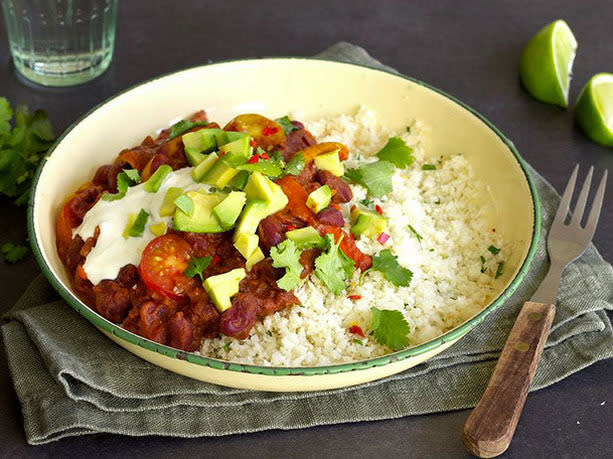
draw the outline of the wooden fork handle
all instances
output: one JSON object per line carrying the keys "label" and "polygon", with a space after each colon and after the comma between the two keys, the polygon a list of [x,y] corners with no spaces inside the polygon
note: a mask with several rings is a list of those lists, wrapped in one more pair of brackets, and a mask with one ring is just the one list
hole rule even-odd
{"label": "wooden fork handle", "polygon": [[555,313],[555,305],[536,303],[528,301],[523,306],[510,333],[485,392],[481,399],[466,421],[463,432],[463,442],[468,451],[477,456],[487,458],[494,457],[502,453],[508,448],[520,417],[532,379],[539,362],[545,342],[549,333]]}

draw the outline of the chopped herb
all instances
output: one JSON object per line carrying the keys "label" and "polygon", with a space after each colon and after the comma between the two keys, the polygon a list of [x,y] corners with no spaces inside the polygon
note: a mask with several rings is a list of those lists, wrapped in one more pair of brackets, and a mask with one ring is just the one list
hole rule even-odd
{"label": "chopped herb", "polygon": [[181,195],[177,197],[174,201],[174,203],[178,209],[179,209],[187,215],[192,217],[195,207],[193,200],[189,196],[185,194],[181,194]]}
{"label": "chopped herb", "polygon": [[171,126],[169,134],[168,140],[171,140],[176,137],[180,135],[195,127],[200,126],[206,126],[210,124],[208,121],[194,121],[183,119]]}
{"label": "chopped herb", "polygon": [[231,342],[226,342],[224,346],[224,350],[225,352],[229,352],[231,346]]}
{"label": "chopped herb", "polygon": [[360,273],[358,284],[358,286],[361,286],[362,284],[363,279],[367,273],[371,271],[372,268],[369,268],[364,271]]}
{"label": "chopped herb", "polygon": [[235,166],[236,169],[241,170],[245,170],[251,172],[257,171],[269,177],[273,178],[277,178],[281,176],[283,172],[283,167],[282,163],[274,159],[269,159],[265,160],[260,160],[257,162],[244,164]]}
{"label": "chopped herb", "polygon": [[500,251],[501,249],[496,247],[492,245],[491,244],[488,248],[488,251],[494,255],[497,255]]}
{"label": "chopped herb", "polygon": [[410,328],[406,320],[400,311],[396,310],[381,310],[373,306],[371,310],[373,314],[372,319],[371,328],[375,338],[378,343],[388,347],[392,350],[397,351],[407,347],[409,343],[408,335]]}
{"label": "chopped herb", "polygon": [[434,204],[439,205],[441,204],[441,202],[440,198],[436,198],[438,199],[434,202]]}
{"label": "chopped herb", "polygon": [[411,127],[409,126],[406,127],[406,132],[410,134],[411,132]]}
{"label": "chopped herb", "polygon": [[503,274],[504,262],[499,262],[496,269],[495,278],[497,279]]}
{"label": "chopped herb", "polygon": [[429,252],[433,252],[436,250],[434,248],[430,248],[429,251]]}
{"label": "chopped herb", "polygon": [[198,257],[192,256],[189,260],[187,268],[183,272],[183,274],[190,278],[194,278],[197,274],[204,283],[203,271],[207,269],[211,262],[213,256]]}
{"label": "chopped herb", "polygon": [[389,249],[385,249],[377,254],[373,259],[372,265],[372,269],[382,272],[385,278],[393,284],[397,286],[407,286],[410,284],[412,277],[412,272],[408,269],[401,266],[397,261],[397,257],[393,255]]}
{"label": "chopped herb", "polygon": [[141,209],[135,219],[129,230],[129,237],[141,237],[144,231],[146,223],[149,217],[149,213],[142,209]]}
{"label": "chopped herb", "polygon": [[112,193],[105,193],[102,195],[102,199],[108,201],[112,201],[120,199],[124,197],[129,187],[135,185],[140,182],[141,179],[138,170],[132,169],[122,169],[124,170],[117,175],[117,186],[118,192],[114,194]]}
{"label": "chopped herb", "polygon": [[376,162],[363,165],[356,169],[350,169],[345,172],[345,178],[365,187],[372,196],[376,197],[380,197],[392,191],[392,176],[395,170],[395,166],[390,162],[381,160]]}
{"label": "chopped herb", "polygon": [[436,170],[436,166],[433,164],[423,164],[421,167],[421,169],[425,171],[432,170]]}
{"label": "chopped herb", "polygon": [[423,238],[415,229],[412,225],[409,224],[408,226],[410,230],[416,237],[420,245]]}
{"label": "chopped herb", "polygon": [[273,261],[272,265],[276,268],[287,268],[284,276],[277,280],[277,285],[284,290],[289,291],[297,287],[300,282],[300,274],[302,273],[303,267],[300,261],[301,250],[298,249],[293,240],[287,239],[270,249],[270,255]]}
{"label": "chopped herb", "polygon": [[273,335],[271,331],[269,330],[267,330],[266,333],[269,337],[272,337]]}
{"label": "chopped herb", "polygon": [[487,270],[487,268],[485,266],[486,261],[485,257],[481,255],[480,258],[481,263],[481,267],[480,271],[481,273],[485,273]]}
{"label": "chopped herb", "polygon": [[340,249],[341,237],[335,245],[333,237],[329,234],[325,235],[328,250],[315,258],[315,274],[328,288],[332,292],[337,295],[341,293],[346,287],[346,281],[350,278],[353,273],[354,267],[354,262]]}
{"label": "chopped herb", "polygon": [[364,345],[363,341],[357,338],[353,338],[352,341],[354,343],[360,345]]}
{"label": "chopped herb", "polygon": [[364,199],[360,200],[360,203],[365,206],[368,207],[372,205],[373,201],[369,199]]}
{"label": "chopped herb", "polygon": [[291,158],[285,165],[285,171],[284,175],[297,175],[303,170],[305,166],[305,162],[302,154],[298,153]]}
{"label": "chopped herb", "polygon": [[404,141],[399,137],[391,137],[386,144],[376,155],[381,160],[388,161],[401,169],[411,165],[413,160],[412,155],[412,149],[406,145]]}
{"label": "chopped herb", "polygon": [[286,136],[288,135],[295,130],[299,129],[298,128],[292,124],[290,119],[287,115],[280,118],[275,119],[274,121],[280,125],[281,125]]}
{"label": "chopped herb", "polygon": [[[45,112],[37,109],[32,115],[24,104],[17,106],[14,112],[6,98],[0,96],[0,194],[15,199],[15,204],[20,205],[26,204],[29,197],[31,184],[36,168],[43,158],[45,153],[50,147],[54,138],[53,130]],[[13,114],[15,119],[13,128],[10,127]]]}
{"label": "chopped herb", "polygon": [[11,264],[16,263],[24,258],[28,252],[28,248],[25,246],[15,244],[11,242],[6,242],[0,247],[0,251],[2,254],[5,262]]}

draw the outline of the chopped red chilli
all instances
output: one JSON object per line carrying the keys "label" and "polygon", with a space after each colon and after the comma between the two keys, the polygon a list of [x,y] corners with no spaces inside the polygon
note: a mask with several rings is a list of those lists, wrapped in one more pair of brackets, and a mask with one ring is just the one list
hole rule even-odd
{"label": "chopped red chilli", "polygon": [[265,126],[262,131],[262,135],[267,136],[272,135],[278,132],[278,127],[272,126]]}
{"label": "chopped red chilli", "polygon": [[250,145],[252,148],[256,148],[257,146],[257,142],[256,144],[255,140],[251,139],[250,141]]}
{"label": "chopped red chilli", "polygon": [[356,334],[364,338],[365,336],[365,335],[362,329],[357,325],[353,325],[349,328],[349,332],[353,334]]}
{"label": "chopped red chilli", "polygon": [[358,300],[362,298],[362,296],[360,295],[349,295],[348,298],[352,300]]}
{"label": "chopped red chilli", "polygon": [[265,160],[266,160],[270,159],[269,155],[265,152],[261,154],[261,158]]}
{"label": "chopped red chilli", "polygon": [[385,245],[385,243],[389,240],[390,236],[386,233],[381,233],[377,239],[377,240],[381,245]]}
{"label": "chopped red chilli", "polygon": [[221,260],[219,256],[218,255],[214,255],[212,259],[212,263],[215,264],[219,263],[220,259]]}
{"label": "chopped red chilli", "polygon": [[376,205],[375,208],[377,213],[380,213],[378,214],[383,215],[383,213],[382,208],[378,205]]}
{"label": "chopped red chilli", "polygon": [[250,164],[257,163],[259,160],[259,155],[255,154],[257,155],[253,155],[248,161],[248,163],[252,163]]}

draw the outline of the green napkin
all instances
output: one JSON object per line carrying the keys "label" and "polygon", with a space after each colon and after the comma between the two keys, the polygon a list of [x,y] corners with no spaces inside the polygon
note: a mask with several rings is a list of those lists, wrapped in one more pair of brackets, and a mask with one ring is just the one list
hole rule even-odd
{"label": "green napkin", "polygon": [[[494,311],[475,329],[454,346],[423,364],[392,377],[356,387],[313,393],[272,393],[238,390],[195,381],[166,371],[141,360],[110,341],[60,299],[41,275],[31,285],[15,307],[6,317],[10,321],[1,327],[14,385],[22,407],[27,441],[32,444],[41,444],[68,436],[107,432],[129,435],[164,435],[184,437],[215,436],[272,429],[293,429],[319,425],[391,418],[473,407],[484,390],[506,338],[520,307],[538,286],[548,267],[545,245],[542,241],[528,276],[505,306]],[[560,290],[556,319],[532,386],[533,391],[548,386],[597,361],[613,356],[613,330],[605,310],[613,310],[613,269],[591,244],[583,256],[565,270]],[[360,48],[347,43],[339,43],[320,55],[326,58],[384,67]],[[542,201],[543,228],[548,228],[559,201],[556,191],[537,173],[530,169]]]}

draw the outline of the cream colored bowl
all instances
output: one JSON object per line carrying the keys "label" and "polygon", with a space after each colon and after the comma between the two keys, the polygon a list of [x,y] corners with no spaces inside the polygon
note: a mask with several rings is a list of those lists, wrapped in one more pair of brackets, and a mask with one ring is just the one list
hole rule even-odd
{"label": "cream colored bowl", "polygon": [[[121,93],[95,108],[64,133],[39,171],[34,186],[28,221],[34,251],[45,275],[70,305],[118,344],[142,358],[171,371],[204,381],[239,388],[275,391],[302,391],[338,388],[378,379],[410,368],[447,348],[483,320],[487,313],[504,302],[521,281],[534,254],[540,222],[536,191],[514,146],[488,121],[471,109],[442,92],[409,78],[362,66],[312,59],[280,58],[229,62],[192,68],[152,80]],[[78,299],[71,290],[69,277],[56,252],[54,221],[59,208],[68,194],[90,179],[99,166],[113,161],[121,149],[139,143],[147,135],[201,108],[206,110],[209,118],[223,123],[237,114],[256,111],[274,119],[289,112],[301,114],[299,119],[307,121],[326,115],[355,111],[359,105],[365,105],[377,113],[382,123],[393,129],[402,129],[410,120],[418,119],[430,128],[426,143],[428,151],[440,153],[464,153],[479,180],[488,185],[484,188],[492,222],[514,246],[512,258],[505,261],[505,284],[490,304],[484,304],[481,312],[449,332],[422,344],[378,358],[345,364],[316,367],[267,367],[227,362],[177,350],[148,340],[122,329],[94,312]]]}

